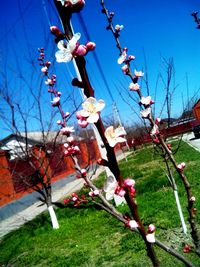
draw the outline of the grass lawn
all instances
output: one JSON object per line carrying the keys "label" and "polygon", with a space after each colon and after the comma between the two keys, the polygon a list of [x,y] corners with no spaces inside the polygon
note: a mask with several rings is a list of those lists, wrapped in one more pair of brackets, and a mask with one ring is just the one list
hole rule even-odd
{"label": "grass lawn", "polygon": [[[76,266],[91,267],[95,266],[118,267],[148,267],[153,266],[146,255],[145,247],[140,237],[136,234],[123,227],[123,225],[105,212],[96,208],[91,204],[76,207],[68,206],[59,207],[56,211],[61,229],[56,230],[52,230],[48,214],[44,213],[22,227],[4,237],[0,244],[0,266],[44,266]],[[160,240],[176,249],[182,253],[182,247],[185,242],[191,244],[190,235],[185,236],[181,230],[181,226],[172,190],[166,177],[164,164],[158,155],[155,154],[151,148],[146,149],[140,149],[128,157],[128,163],[124,160],[120,162],[120,168],[124,177],[130,177],[136,179],[137,200],[141,217],[146,226],[151,223],[155,224],[157,229],[156,236]],[[186,143],[182,142],[179,151],[175,156],[178,162],[184,161],[187,163],[185,173],[188,177],[192,187],[193,193],[197,200],[196,206],[199,211],[200,207],[200,153],[189,147]],[[184,266],[183,264],[165,252],[156,247],[156,251],[161,263],[160,267],[178,267]],[[179,190],[180,199],[186,221],[187,221],[187,214],[184,189],[178,176],[174,174]],[[200,266],[200,259],[193,253],[185,254],[185,256],[193,262],[194,266]],[[100,186],[104,180],[104,173],[96,182]],[[128,211],[126,205],[119,208],[122,212]],[[199,226],[200,224],[200,218],[197,214],[197,220]]]}

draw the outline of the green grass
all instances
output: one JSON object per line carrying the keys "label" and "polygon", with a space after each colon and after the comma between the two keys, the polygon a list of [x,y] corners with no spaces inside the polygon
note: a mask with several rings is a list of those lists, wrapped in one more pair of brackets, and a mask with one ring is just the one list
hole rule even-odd
{"label": "green grass", "polygon": [[[49,215],[45,213],[39,216],[19,229],[5,236],[0,245],[0,266],[17,266],[21,267],[26,266],[72,266],[93,267],[97,266],[116,267],[150,267],[152,265],[146,254],[144,243],[138,235],[124,228],[122,224],[100,209],[96,209],[93,205],[89,204],[78,208],[70,207],[61,207],[56,210],[60,226],[59,230],[52,230]],[[124,177],[133,177],[136,181],[137,199],[139,210],[142,220],[146,227],[150,222],[157,226],[156,236],[165,243],[175,248],[181,252],[183,242],[191,244],[189,236],[185,237],[181,232],[180,222],[173,197],[173,193],[170,187],[164,171],[164,165],[159,156],[154,153],[151,148],[142,149],[128,157],[128,162],[124,161],[120,161],[120,168]],[[186,161],[187,165],[185,172],[189,179],[197,200],[196,208],[200,209],[200,192],[199,188],[200,178],[200,154],[183,142],[176,156],[178,162]],[[183,264],[158,248],[156,248],[162,267],[179,267],[184,266]],[[174,176],[178,185],[179,190],[179,194],[185,217],[187,217],[185,194],[180,178],[175,174]],[[191,253],[184,256],[193,261],[195,266],[200,266],[200,260],[195,254]],[[99,186],[103,185],[105,174],[102,174],[96,182]],[[128,211],[126,205],[119,208],[122,212]],[[196,218],[199,226],[199,217]]]}

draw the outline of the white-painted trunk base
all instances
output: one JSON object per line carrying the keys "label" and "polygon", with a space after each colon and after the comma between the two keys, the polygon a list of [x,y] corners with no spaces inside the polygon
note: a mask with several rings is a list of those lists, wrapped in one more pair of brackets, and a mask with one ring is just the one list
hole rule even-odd
{"label": "white-painted trunk base", "polygon": [[177,206],[181,222],[183,230],[183,233],[186,234],[187,232],[187,226],[186,226],[182,211],[178,195],[178,193],[175,189],[174,193]]}
{"label": "white-painted trunk base", "polygon": [[58,221],[54,210],[53,206],[49,206],[48,209],[51,219],[53,229],[58,229],[59,227]]}

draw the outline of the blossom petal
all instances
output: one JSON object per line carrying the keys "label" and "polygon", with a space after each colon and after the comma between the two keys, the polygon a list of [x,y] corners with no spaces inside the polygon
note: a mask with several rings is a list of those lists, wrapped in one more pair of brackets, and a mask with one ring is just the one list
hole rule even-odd
{"label": "blossom petal", "polygon": [[99,114],[97,113],[92,113],[94,114],[89,114],[91,115],[87,118],[87,122],[90,123],[96,123],[97,122],[99,118]]}
{"label": "blossom petal", "polygon": [[62,50],[66,49],[64,46],[64,41],[62,40],[60,41],[59,41],[57,45],[58,49],[62,51]]}
{"label": "blossom petal", "polygon": [[72,60],[72,54],[66,49],[67,50],[63,51],[60,50],[55,53],[56,61],[59,62],[68,62]]}
{"label": "blossom petal", "polygon": [[126,51],[123,51],[123,52],[120,56],[117,61],[118,64],[122,64],[126,59],[127,53],[126,55]]}
{"label": "blossom petal", "polygon": [[117,137],[123,136],[127,134],[124,128],[125,127],[119,127],[115,129],[115,133]]}
{"label": "blossom petal", "polygon": [[73,52],[76,47],[77,41],[80,39],[81,35],[80,33],[76,33],[76,35],[75,33],[71,39],[70,39],[68,43],[68,47],[71,52]]}
{"label": "blossom petal", "polygon": [[102,110],[105,106],[105,104],[104,100],[102,100],[100,99],[96,105],[96,108],[97,112]]}

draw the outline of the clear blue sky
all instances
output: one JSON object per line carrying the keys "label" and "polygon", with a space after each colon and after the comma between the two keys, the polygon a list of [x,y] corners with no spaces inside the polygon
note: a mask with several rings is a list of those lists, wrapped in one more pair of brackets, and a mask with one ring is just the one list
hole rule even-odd
{"label": "clear blue sky", "polygon": [[[182,100],[186,103],[188,94],[190,98],[200,88],[200,30],[197,30],[192,16],[190,15],[192,11],[200,11],[200,4],[198,0],[171,0],[167,1],[151,0],[142,0],[138,1],[130,0],[125,1],[119,0],[107,1],[106,2],[108,10],[115,11],[114,24],[124,24],[124,29],[121,34],[121,42],[124,47],[128,47],[130,53],[135,55],[136,59],[132,65],[133,69],[135,68],[144,70],[144,51],[145,51],[150,91],[153,99],[155,96],[155,87],[158,74],[161,72],[164,78],[166,76],[161,58],[167,59],[173,57],[175,69],[175,84],[178,85],[173,95],[172,108],[172,116],[179,116],[182,111]],[[25,0],[16,0],[1,2],[0,33],[0,67],[6,60],[11,63],[16,53],[21,59],[35,55],[37,59],[37,48],[42,46],[48,49],[54,45],[53,37],[49,33],[49,23],[53,25],[59,25],[57,14],[52,0]],[[110,88],[119,109],[122,119],[127,122],[132,123],[138,119],[137,117],[129,107],[121,98],[116,88],[117,87],[122,91],[121,84],[128,89],[129,81],[125,79],[121,71],[121,66],[117,65],[118,51],[115,47],[114,40],[110,32],[105,30],[107,23],[105,17],[101,12],[100,1],[96,0],[86,0],[86,4],[82,14],[92,41],[96,43],[96,52],[100,61]],[[87,67],[95,93],[97,98],[103,98],[107,105],[102,114],[103,116],[111,114],[112,110],[112,102],[99,73],[92,55],[87,54]],[[159,116],[161,108],[163,104],[165,92],[163,84],[158,82],[156,101],[156,115]],[[81,32],[83,35],[81,39],[81,44],[88,40],[84,36],[83,30],[76,15],[72,17],[75,32]],[[68,76],[65,80],[70,81],[70,77],[65,65],[63,64],[58,68]],[[136,104],[124,94],[124,96],[134,109],[138,110]],[[24,71],[29,75],[28,67],[23,62]],[[188,92],[187,90],[186,75],[188,78]],[[143,90],[145,95],[146,90],[144,85]],[[12,68],[16,68],[15,62]],[[73,72],[71,64],[69,64],[72,72]],[[24,94],[26,94],[26,88],[24,88]],[[166,116],[164,111],[162,117]]]}

